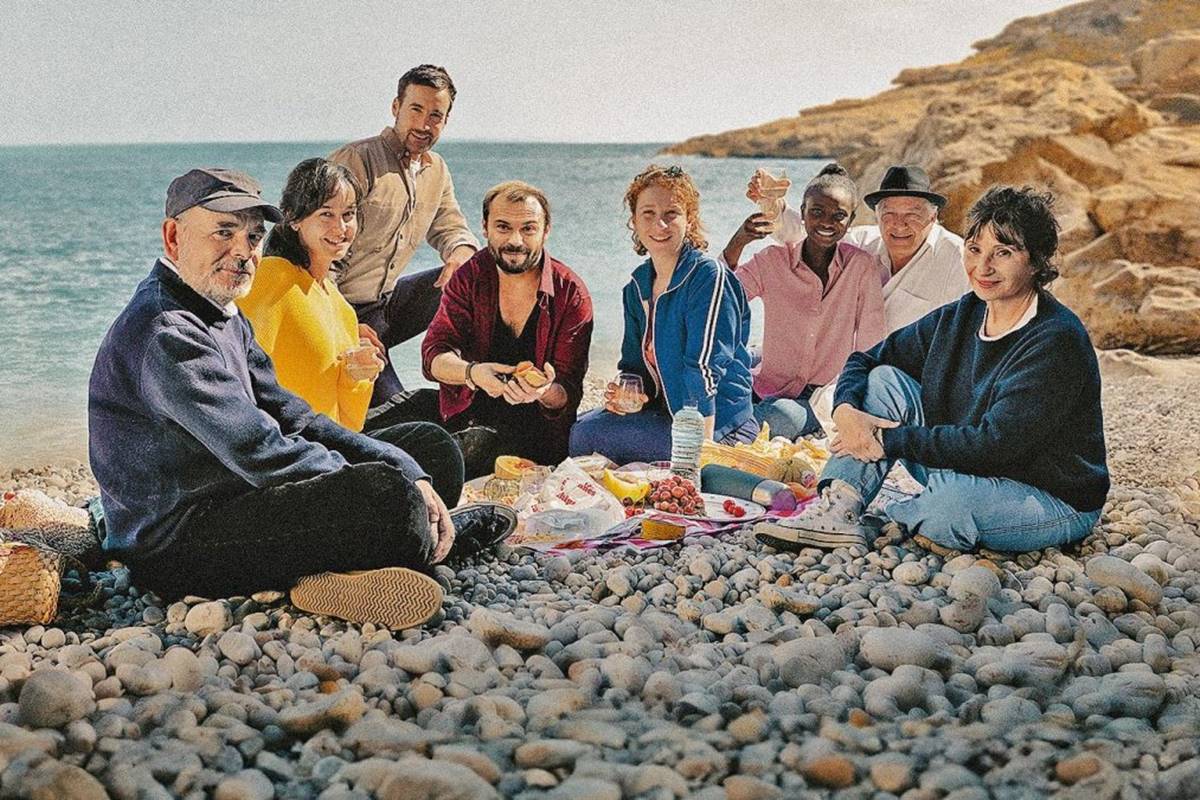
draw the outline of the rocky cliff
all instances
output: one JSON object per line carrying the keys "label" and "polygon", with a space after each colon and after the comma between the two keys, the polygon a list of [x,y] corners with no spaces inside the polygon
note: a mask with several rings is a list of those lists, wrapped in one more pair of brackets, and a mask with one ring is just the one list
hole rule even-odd
{"label": "rocky cliff", "polygon": [[869,99],[840,101],[753,128],[697,137],[669,148],[668,152],[723,156],[832,157],[844,163],[866,188],[876,185],[888,164],[910,162],[923,165],[950,200],[943,217],[949,228],[958,229],[971,202],[993,183],[1034,184],[1050,188],[1057,195],[1063,232],[1062,277],[1052,289],[1084,318],[1099,348],[1127,347],[1154,353],[1200,352],[1200,3],[1193,0],[1093,0],[1044,15],[1014,21],[999,36],[976,44],[976,54],[956,64],[902,71],[891,89]]}

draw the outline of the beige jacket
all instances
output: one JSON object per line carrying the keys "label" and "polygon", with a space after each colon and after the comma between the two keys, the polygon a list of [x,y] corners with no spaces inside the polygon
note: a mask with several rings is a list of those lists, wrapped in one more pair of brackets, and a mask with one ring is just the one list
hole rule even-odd
{"label": "beige jacket", "polygon": [[337,279],[340,292],[352,303],[360,304],[374,301],[392,289],[422,240],[426,240],[444,259],[457,247],[466,244],[478,250],[479,244],[470,231],[456,199],[450,173],[443,159],[435,153],[426,152],[414,177],[402,160],[403,146],[392,128],[385,128],[380,135],[347,144],[330,155],[330,160],[345,166],[353,172],[367,191],[361,210],[360,230],[348,255],[342,264]]}

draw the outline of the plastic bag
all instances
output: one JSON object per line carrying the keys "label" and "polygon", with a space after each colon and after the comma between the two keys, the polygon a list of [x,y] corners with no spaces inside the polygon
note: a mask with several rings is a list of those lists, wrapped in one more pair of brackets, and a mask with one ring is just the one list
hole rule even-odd
{"label": "plastic bag", "polygon": [[535,513],[551,510],[590,510],[587,517],[593,521],[592,528],[584,535],[596,535],[625,520],[624,510],[619,500],[590,476],[573,459],[567,459],[548,476],[537,493],[520,496],[514,507],[522,521]]}

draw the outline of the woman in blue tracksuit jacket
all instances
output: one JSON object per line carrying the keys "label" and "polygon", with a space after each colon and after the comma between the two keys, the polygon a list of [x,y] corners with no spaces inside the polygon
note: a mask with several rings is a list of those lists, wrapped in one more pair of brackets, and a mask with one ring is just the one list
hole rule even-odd
{"label": "woman in blue tracksuit jacket", "polygon": [[759,430],[752,413],[750,359],[746,346],[750,319],[748,304],[742,285],[702,251],[707,247],[699,216],[699,194],[691,178],[679,168],[650,166],[633,180],[625,196],[636,252],[650,257],[636,268],[623,293],[624,331],[619,370],[642,376],[646,404],[637,413],[622,413],[615,402],[616,384],[610,383],[605,394],[605,407],[583,415],[571,431],[570,455],[601,453],[619,464],[670,458],[672,416],[691,401],[705,419],[706,437],[718,442],[752,441]]}

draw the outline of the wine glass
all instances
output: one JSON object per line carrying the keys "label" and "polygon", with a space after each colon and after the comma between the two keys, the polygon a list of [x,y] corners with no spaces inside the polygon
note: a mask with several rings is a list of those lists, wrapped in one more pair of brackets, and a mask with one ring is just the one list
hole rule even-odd
{"label": "wine glass", "polygon": [[520,495],[534,495],[538,494],[551,474],[552,470],[547,466],[538,465],[523,471],[520,480]]}
{"label": "wine glass", "polygon": [[347,370],[351,377],[356,380],[367,380],[374,379],[382,369],[383,362],[378,356],[377,348],[368,340],[362,337],[357,345],[349,348],[341,354],[340,358],[345,362]]}
{"label": "wine glass", "polygon": [[615,381],[617,388],[615,399],[615,406],[624,413],[629,414],[641,412],[643,405],[644,385],[641,377],[635,373],[621,372]]}
{"label": "wine glass", "polygon": [[520,493],[521,481],[504,478],[492,477],[484,484],[484,494],[487,499],[496,502],[511,505]]}
{"label": "wine glass", "polygon": [[774,232],[778,225],[778,219],[782,209],[784,199],[791,183],[784,170],[779,177],[773,176],[767,169],[759,169],[756,173],[759,179],[759,198],[757,203],[761,212],[769,224],[768,233]]}

